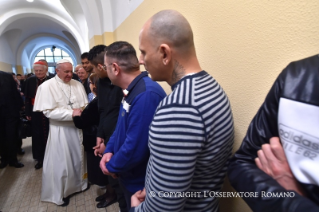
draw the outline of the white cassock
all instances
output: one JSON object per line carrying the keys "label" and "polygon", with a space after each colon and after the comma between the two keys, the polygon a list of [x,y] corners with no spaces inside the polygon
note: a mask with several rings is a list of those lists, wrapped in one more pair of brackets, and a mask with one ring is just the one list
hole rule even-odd
{"label": "white cassock", "polygon": [[[58,205],[64,204],[62,199],[76,192],[82,191],[87,188],[86,159],[82,144],[83,139],[82,130],[76,128],[72,120],[73,108],[84,108],[88,103],[87,96],[83,86],[81,83],[72,79],[69,83],[65,83],[57,76],[45,82],[39,86],[36,95],[33,111],[42,111],[45,116],[49,119],[50,127],[43,165],[43,167],[41,201],[53,202]],[[71,101],[72,105],[68,103]]]}

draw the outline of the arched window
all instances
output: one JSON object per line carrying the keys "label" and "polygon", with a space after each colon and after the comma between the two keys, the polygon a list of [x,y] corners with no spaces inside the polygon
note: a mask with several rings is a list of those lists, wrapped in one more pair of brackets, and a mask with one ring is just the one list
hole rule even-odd
{"label": "arched window", "polygon": [[72,64],[73,65],[74,63],[72,57],[65,51],[59,48],[47,48],[40,50],[36,56],[35,57],[34,62],[38,61],[41,59],[45,59],[48,63],[49,68],[48,69],[49,72],[54,74],[55,72],[55,70],[56,62],[62,59],[68,59]]}

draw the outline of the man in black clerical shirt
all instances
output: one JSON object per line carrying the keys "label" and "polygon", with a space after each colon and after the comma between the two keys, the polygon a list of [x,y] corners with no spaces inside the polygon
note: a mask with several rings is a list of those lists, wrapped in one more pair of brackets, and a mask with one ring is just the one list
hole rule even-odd
{"label": "man in black clerical shirt", "polygon": [[49,131],[49,123],[48,118],[45,117],[42,112],[33,112],[33,107],[37,89],[43,82],[51,78],[50,76],[47,76],[47,68],[46,63],[40,61],[34,63],[33,67],[35,74],[35,76],[30,77],[26,80],[25,84],[25,111],[27,119],[31,120],[32,130],[32,148],[33,158],[39,162],[35,165],[35,169],[39,169],[42,168],[47,139]]}
{"label": "man in black clerical shirt", "polygon": [[11,74],[4,72],[0,71],[0,154],[1,158],[0,169],[5,168],[8,164],[17,168],[20,168],[24,166],[22,163],[18,162],[16,154],[16,142],[18,134],[19,112],[23,105],[23,102],[19,92],[18,92],[16,84]]}
{"label": "man in black clerical shirt", "polygon": [[[106,45],[97,45],[90,50],[88,58],[93,67],[94,71],[99,77],[99,89],[98,91],[99,95],[98,104],[100,115],[100,123],[98,129],[97,138],[96,155],[99,154],[100,155],[99,149],[102,149],[103,145],[105,149],[106,144],[113,133],[115,129],[119,112],[120,107],[123,96],[122,89],[112,84],[110,80],[107,75],[104,65],[104,55],[107,49]],[[121,212],[127,211],[126,204],[123,193],[119,186],[117,179],[113,179],[112,177],[108,177],[109,182],[111,186],[115,191],[116,195],[110,194],[112,193],[107,192],[103,201],[101,201],[96,207],[106,207],[116,201],[116,196],[118,201]],[[103,148],[102,152],[105,150]]]}

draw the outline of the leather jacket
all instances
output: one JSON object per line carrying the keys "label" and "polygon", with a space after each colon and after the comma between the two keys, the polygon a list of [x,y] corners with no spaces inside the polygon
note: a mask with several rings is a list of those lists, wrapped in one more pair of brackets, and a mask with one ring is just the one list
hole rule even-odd
{"label": "leather jacket", "polygon": [[[299,211],[304,212],[315,211],[319,211],[319,56],[317,55],[298,61],[290,63],[282,72],[275,81],[264,102],[250,124],[246,135],[240,147],[231,160],[228,170],[228,175],[232,186],[239,192],[259,192],[259,197],[243,198],[253,211],[269,211],[273,212],[278,211]],[[295,192],[289,197],[269,197],[269,195],[261,195],[269,192],[275,193],[286,192],[293,192],[286,190],[273,179],[257,167],[254,160],[257,156],[257,152],[263,144],[268,143],[271,137],[280,137],[289,165],[295,177],[307,194],[307,197],[301,196]]]}

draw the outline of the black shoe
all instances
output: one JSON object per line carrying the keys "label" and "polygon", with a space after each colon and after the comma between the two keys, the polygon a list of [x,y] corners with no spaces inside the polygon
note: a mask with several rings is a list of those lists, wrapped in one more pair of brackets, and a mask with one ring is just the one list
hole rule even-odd
{"label": "black shoe", "polygon": [[0,165],[0,169],[6,168],[5,167],[9,164],[7,162],[1,162]]}
{"label": "black shoe", "polygon": [[24,164],[21,163],[17,161],[18,162],[9,163],[9,167],[10,166],[17,168],[21,168],[24,167]]}
{"label": "black shoe", "polygon": [[22,155],[23,155],[25,154],[25,150],[21,148],[17,153],[17,154]]}
{"label": "black shoe", "polygon": [[65,198],[63,198],[64,203],[61,205],[59,206],[66,207],[68,204],[69,206],[69,197]]}
{"label": "black shoe", "polygon": [[39,169],[42,168],[43,164],[43,162],[39,162],[35,165],[35,169]]}
{"label": "black shoe", "polygon": [[98,202],[103,201],[107,198],[108,194],[107,192],[97,197],[97,198],[94,200]]}
{"label": "black shoe", "polygon": [[117,198],[112,199],[114,200],[108,201],[104,200],[100,202],[95,206],[98,208],[104,208],[109,206],[117,202]]}

